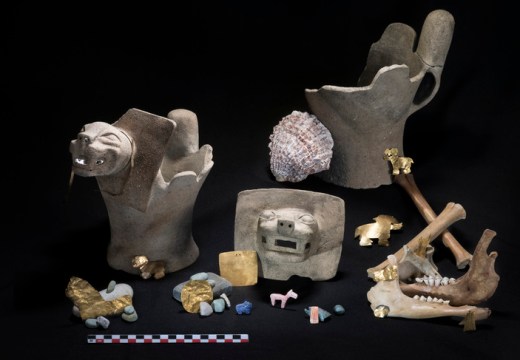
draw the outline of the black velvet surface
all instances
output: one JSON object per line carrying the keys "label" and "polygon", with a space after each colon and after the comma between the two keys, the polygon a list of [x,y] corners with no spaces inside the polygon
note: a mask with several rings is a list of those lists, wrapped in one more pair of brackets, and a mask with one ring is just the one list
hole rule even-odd
{"label": "black velvet surface", "polygon": [[[518,191],[515,175],[517,164],[518,78],[515,51],[518,35],[512,9],[498,2],[415,1],[336,1],[305,4],[276,2],[145,5],[122,4],[114,9],[89,3],[79,5],[19,4],[6,11],[8,19],[4,97],[9,99],[4,121],[17,129],[6,134],[11,144],[4,158],[4,177],[10,182],[4,192],[10,200],[13,217],[3,227],[17,229],[3,241],[9,245],[2,255],[10,268],[1,288],[7,314],[2,344],[20,359],[340,359],[410,358],[451,359],[510,359],[515,352],[519,326],[518,261]],[[427,13],[438,8],[451,11],[456,23],[439,90],[433,101],[407,119],[403,151],[415,160],[413,171],[417,184],[434,210],[439,213],[449,201],[462,204],[468,216],[449,227],[462,245],[472,253],[485,228],[497,233],[488,250],[497,252],[496,269],[501,278],[495,294],[483,305],[493,311],[489,319],[478,322],[476,331],[464,332],[457,317],[419,320],[374,317],[365,294],[374,284],[365,272],[402,247],[427,225],[410,199],[397,184],[362,190],[342,188],[312,176],[299,183],[277,183],[270,172],[268,143],[273,127],[292,110],[309,111],[303,90],[324,85],[354,86],[364,67],[369,48],[393,21],[410,25],[419,33]],[[193,215],[193,235],[201,253],[195,264],[155,282],[111,269],[105,260],[110,231],[106,210],[95,179],[76,177],[69,191],[70,159],[68,145],[85,123],[96,121],[114,122],[131,107],[164,116],[176,107],[190,109],[198,115],[200,143],[213,146],[215,163],[198,196]],[[343,198],[346,206],[345,235],[337,276],[327,281],[315,282],[296,276],[285,282],[260,278],[256,286],[234,288],[230,298],[233,304],[247,300],[253,302],[252,314],[239,316],[231,310],[205,318],[186,313],[172,297],[173,287],[198,271],[218,272],[218,253],[233,250],[235,206],[238,192],[258,188],[292,188],[323,192]],[[131,284],[135,292],[134,304],[140,320],[131,324],[114,317],[108,329],[88,329],[71,314],[72,303],[64,294],[70,276],[82,277],[98,289],[106,288],[110,280]],[[251,341],[246,344],[87,344],[87,334],[211,334],[216,333],[247,333]],[[385,212],[404,222],[403,230],[392,233],[389,247],[360,247],[354,236],[354,228]],[[442,274],[459,278],[466,270],[457,270],[452,254],[436,239],[434,258]],[[302,309],[313,304],[330,311],[336,303],[345,306],[345,315],[334,315],[326,322],[311,326]],[[269,294],[292,289],[300,295],[283,309],[270,306]]]}

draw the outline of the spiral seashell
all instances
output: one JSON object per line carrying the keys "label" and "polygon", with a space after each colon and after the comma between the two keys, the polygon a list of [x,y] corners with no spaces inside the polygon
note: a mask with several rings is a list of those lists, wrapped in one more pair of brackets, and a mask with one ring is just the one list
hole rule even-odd
{"label": "spiral seashell", "polygon": [[333,139],[328,129],[313,115],[306,112],[293,111],[290,115],[285,116],[273,129],[273,133],[269,137],[270,141],[269,145],[270,153],[270,168],[277,181],[282,182],[286,181],[293,182],[298,182],[304,180],[308,175],[320,172],[329,169],[330,163],[332,156]]}

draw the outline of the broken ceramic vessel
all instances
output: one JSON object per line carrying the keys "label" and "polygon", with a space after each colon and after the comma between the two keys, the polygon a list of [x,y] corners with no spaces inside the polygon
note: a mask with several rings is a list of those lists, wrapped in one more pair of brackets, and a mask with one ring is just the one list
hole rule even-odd
{"label": "broken ceramic vessel", "polygon": [[259,276],[267,279],[286,280],[295,275],[311,278],[313,280],[327,280],[335,276],[341,254],[344,233],[345,207],[343,199],[327,194],[302,190],[288,189],[258,189],[242,191],[238,196],[235,221],[235,250],[255,250],[260,260]]}
{"label": "broken ceramic vessel", "polygon": [[157,272],[169,273],[187,267],[198,258],[199,250],[192,236],[192,215],[194,204],[200,189],[213,166],[211,146],[205,145],[199,148],[198,123],[196,115],[189,110],[177,109],[170,112],[166,118],[136,109],[130,109],[115,123],[96,122],[85,125],[75,140],[71,141],[72,167],[73,174],[96,178],[108,211],[111,231],[111,237],[107,255],[108,263],[112,268],[139,275],[140,271],[131,261],[137,256],[147,257],[149,266],[154,266]]}
{"label": "broken ceramic vessel", "polygon": [[387,163],[381,156],[386,148],[397,148],[399,153],[403,154],[403,138],[405,123],[408,117],[431,101],[439,89],[441,74],[451,42],[454,26],[454,20],[451,14],[443,10],[437,10],[430,13],[424,22],[416,50],[414,52],[415,31],[406,24],[394,23],[388,26],[379,41],[373,44],[369,52],[366,66],[358,81],[358,87],[343,87],[326,85],[318,89],[306,89],[306,98],[312,112],[331,132],[334,143],[333,154],[329,169],[318,174],[326,181],[349,188],[374,188],[392,183],[391,172]]}

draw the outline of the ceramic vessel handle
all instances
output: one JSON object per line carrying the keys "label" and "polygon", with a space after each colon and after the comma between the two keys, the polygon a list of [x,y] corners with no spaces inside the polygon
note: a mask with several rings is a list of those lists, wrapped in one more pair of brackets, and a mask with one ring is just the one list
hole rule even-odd
{"label": "ceramic vessel handle", "polygon": [[418,43],[416,53],[421,59],[424,64],[424,73],[411,107],[409,115],[423,107],[431,101],[439,89],[441,75],[443,68],[451,43],[455,24],[453,16],[448,12],[444,10],[435,10],[428,15],[424,22]]}

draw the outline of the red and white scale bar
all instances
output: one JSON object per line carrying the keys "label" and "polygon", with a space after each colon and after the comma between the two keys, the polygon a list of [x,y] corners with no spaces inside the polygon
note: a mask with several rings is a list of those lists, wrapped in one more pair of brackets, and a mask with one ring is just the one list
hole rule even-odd
{"label": "red and white scale bar", "polygon": [[118,344],[147,343],[249,343],[249,334],[124,334],[112,334],[108,335],[98,334],[94,335],[88,335],[87,338],[88,343],[99,344]]}

